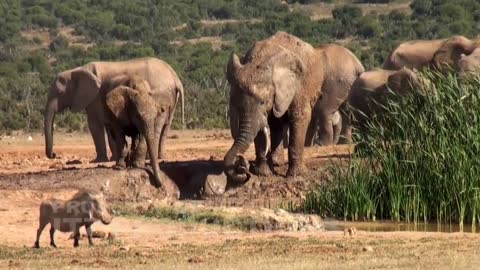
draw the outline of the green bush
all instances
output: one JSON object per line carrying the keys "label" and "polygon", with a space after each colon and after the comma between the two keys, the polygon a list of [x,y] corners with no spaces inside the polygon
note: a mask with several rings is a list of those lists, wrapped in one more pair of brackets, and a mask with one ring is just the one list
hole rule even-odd
{"label": "green bush", "polygon": [[459,82],[455,76],[444,76],[432,73],[427,74],[434,83],[436,94],[431,94],[421,97],[412,95],[389,102],[386,106],[387,113],[382,117],[373,118],[369,123],[367,131],[358,135],[358,144],[354,155],[347,165],[336,165],[332,167],[332,181],[309,194],[304,206],[306,211],[355,220],[362,219],[388,219],[411,222],[426,221],[435,221],[439,223],[449,223],[456,222],[462,225],[466,222],[477,223],[480,217],[480,121],[480,79],[476,78]]}

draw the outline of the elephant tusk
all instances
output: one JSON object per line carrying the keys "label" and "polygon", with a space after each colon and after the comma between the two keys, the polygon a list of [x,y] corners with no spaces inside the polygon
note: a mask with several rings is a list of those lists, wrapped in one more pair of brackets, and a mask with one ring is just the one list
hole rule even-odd
{"label": "elephant tusk", "polygon": [[263,134],[264,133],[266,140],[266,147],[264,155],[265,153],[265,157],[270,150],[271,146],[270,133],[268,128],[266,127],[265,126],[262,130]]}

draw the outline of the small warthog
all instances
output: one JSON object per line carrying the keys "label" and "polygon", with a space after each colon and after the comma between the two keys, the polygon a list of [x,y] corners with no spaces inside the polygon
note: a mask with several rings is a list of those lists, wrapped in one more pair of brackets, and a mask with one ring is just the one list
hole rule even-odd
{"label": "small warthog", "polygon": [[92,232],[91,225],[98,220],[107,225],[111,222],[112,218],[107,209],[107,203],[102,193],[89,192],[85,191],[78,191],[71,199],[66,201],[53,199],[42,202],[40,206],[39,224],[36,241],[34,247],[39,248],[39,241],[41,233],[47,224],[51,223],[50,234],[50,245],[55,248],[54,235],[56,229],[62,232],[74,232],[74,247],[78,247],[80,235],[80,227],[85,226],[88,238],[89,244],[93,246],[92,237]]}

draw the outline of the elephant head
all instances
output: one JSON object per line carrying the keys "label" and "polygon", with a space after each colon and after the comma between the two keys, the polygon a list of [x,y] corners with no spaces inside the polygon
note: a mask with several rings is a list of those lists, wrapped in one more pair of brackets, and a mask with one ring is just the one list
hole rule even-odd
{"label": "elephant head", "polygon": [[[244,166],[238,166],[234,164],[245,163],[238,160],[245,160],[242,155],[258,134],[265,137],[265,141],[268,145],[268,117],[275,117],[279,118],[286,113],[295,95],[302,87],[304,79],[305,65],[299,56],[279,46],[274,49],[270,47],[256,53],[251,50],[242,63],[236,54],[232,54],[228,64],[227,73],[227,78],[231,86],[230,105],[232,132],[234,142],[224,159],[225,171],[228,177],[234,181],[239,182],[247,181],[249,177],[247,170]],[[238,129],[234,129],[233,125],[238,125]]]}
{"label": "elephant head", "polygon": [[480,70],[480,48],[477,48],[469,55],[462,54],[459,61],[458,60],[457,68],[457,72],[460,78],[464,78],[470,75],[472,75],[479,74]]}
{"label": "elephant head", "polygon": [[471,40],[465,37],[461,36],[453,36],[445,41],[439,49],[435,53],[432,62],[432,67],[440,71],[444,71],[448,69],[455,69],[462,55],[468,55],[472,53],[476,48],[480,46],[480,42],[476,40]]}
{"label": "elephant head", "polygon": [[68,108],[75,112],[78,112],[84,109],[98,96],[101,85],[101,83],[97,76],[87,69],[82,67],[59,73],[51,85],[45,110],[44,119],[44,128],[46,147],[46,154],[48,158],[55,158],[55,154],[53,152],[53,121],[56,113]]}

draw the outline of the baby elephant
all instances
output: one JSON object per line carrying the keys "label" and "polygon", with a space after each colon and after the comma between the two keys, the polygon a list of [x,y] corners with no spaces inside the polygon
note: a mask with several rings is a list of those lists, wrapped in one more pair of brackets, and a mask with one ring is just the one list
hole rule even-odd
{"label": "baby elephant", "polygon": [[55,247],[54,237],[55,229],[64,232],[74,232],[74,247],[78,247],[80,235],[80,227],[85,226],[88,238],[89,244],[93,246],[92,237],[92,231],[91,226],[95,221],[100,220],[103,224],[108,225],[112,221],[112,217],[107,210],[107,203],[102,193],[97,193],[81,191],[73,196],[70,200],[66,201],[53,199],[42,202],[40,206],[39,227],[37,231],[37,237],[34,245],[35,249],[40,247],[39,242],[41,234],[46,225],[50,223],[50,246]]}
{"label": "baby elephant", "polygon": [[[119,156],[117,163],[117,167],[125,167],[128,165],[135,167],[143,167],[147,151],[150,157],[150,161],[153,171],[156,187],[163,187],[168,195],[178,198],[179,194],[178,186],[169,179],[165,178],[160,178],[160,172],[157,155],[160,146],[159,142],[163,126],[167,123],[171,113],[168,108],[173,97],[168,93],[158,93],[153,97],[148,82],[136,76],[132,76],[119,86],[110,91],[105,98],[106,117],[108,122],[107,127],[111,129]],[[132,138],[131,153],[128,152],[127,143],[125,136],[129,136]]]}

